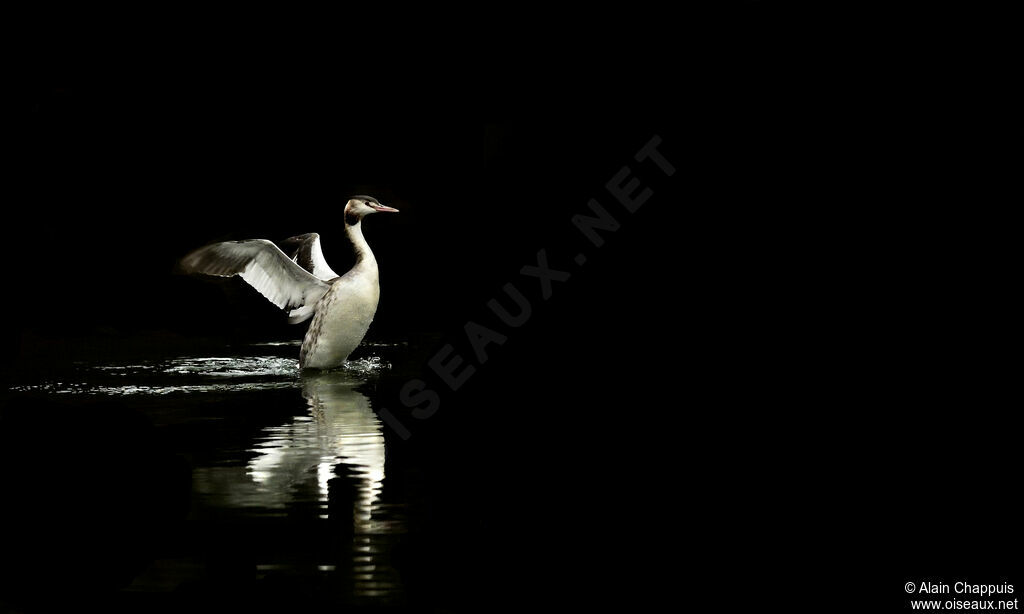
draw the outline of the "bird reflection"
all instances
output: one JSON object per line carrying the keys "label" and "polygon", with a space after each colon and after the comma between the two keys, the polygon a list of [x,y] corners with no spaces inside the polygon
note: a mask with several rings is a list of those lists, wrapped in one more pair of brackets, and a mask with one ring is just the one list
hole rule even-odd
{"label": "bird reflection", "polygon": [[378,518],[383,511],[380,498],[385,472],[385,443],[382,426],[372,409],[368,398],[355,389],[362,381],[343,371],[303,376],[303,397],[307,400],[309,415],[295,417],[290,423],[266,428],[255,450],[258,455],[248,463],[247,472],[261,496],[256,497],[258,503],[270,507],[275,507],[292,501],[304,485],[308,485],[312,475],[316,475],[316,487],[323,517],[327,517],[330,481],[336,476],[336,468],[343,463],[358,483],[353,512],[354,528],[357,533],[391,532],[393,521]]}
{"label": "bird reflection", "polygon": [[340,371],[327,373],[302,375],[302,393],[307,405],[306,412],[282,424],[263,428],[242,462],[199,469],[194,473],[197,490],[216,505],[243,509],[260,515],[277,516],[307,511],[315,503],[318,518],[335,520],[340,512],[345,523],[352,517],[353,535],[351,546],[334,554],[320,554],[315,562],[317,570],[348,575],[353,597],[378,603],[401,598],[402,591],[400,579],[390,560],[390,552],[404,530],[404,504],[384,502],[381,497],[385,475],[385,442],[382,424],[372,409],[369,398],[356,389],[365,381],[353,372]]}

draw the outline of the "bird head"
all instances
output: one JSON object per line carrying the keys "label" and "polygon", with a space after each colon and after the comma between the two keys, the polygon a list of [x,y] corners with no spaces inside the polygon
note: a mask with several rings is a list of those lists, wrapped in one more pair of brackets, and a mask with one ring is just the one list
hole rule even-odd
{"label": "bird head", "polygon": [[384,212],[397,213],[398,209],[382,205],[377,199],[370,196],[353,196],[347,202],[344,210],[346,222],[350,224],[358,223],[361,219],[367,215],[378,212]]}

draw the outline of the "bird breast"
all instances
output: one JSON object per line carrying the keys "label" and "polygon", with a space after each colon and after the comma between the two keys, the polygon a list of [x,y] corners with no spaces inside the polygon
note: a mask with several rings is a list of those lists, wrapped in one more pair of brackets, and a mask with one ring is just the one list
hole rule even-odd
{"label": "bird breast", "polygon": [[330,290],[319,301],[316,312],[305,337],[300,354],[300,366],[304,368],[329,368],[339,366],[360,343],[365,335],[373,319],[379,300],[379,285],[375,276],[359,275],[346,275],[334,281]]}

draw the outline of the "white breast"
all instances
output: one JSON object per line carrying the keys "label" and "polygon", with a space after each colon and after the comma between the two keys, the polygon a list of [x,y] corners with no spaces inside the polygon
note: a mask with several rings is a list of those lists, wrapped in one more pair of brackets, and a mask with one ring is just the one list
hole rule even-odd
{"label": "white breast", "polygon": [[363,339],[373,319],[379,301],[379,285],[376,275],[347,274],[336,281],[317,305],[315,315],[304,339],[300,353],[300,367],[322,369],[336,367],[343,363]]}

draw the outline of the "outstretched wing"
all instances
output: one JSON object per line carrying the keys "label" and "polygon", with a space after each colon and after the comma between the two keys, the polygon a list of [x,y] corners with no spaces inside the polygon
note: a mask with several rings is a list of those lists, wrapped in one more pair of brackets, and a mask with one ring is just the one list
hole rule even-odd
{"label": "outstretched wing", "polygon": [[340,276],[327,265],[322,252],[318,233],[309,233],[285,239],[282,244],[296,247],[292,255],[292,260],[321,280],[326,281]]}
{"label": "outstretched wing", "polygon": [[278,307],[289,311],[289,322],[294,323],[302,322],[313,315],[317,301],[326,293],[330,286],[302,268],[270,241],[261,239],[216,243],[193,251],[181,260],[181,267],[186,272],[225,277],[238,275]]}

